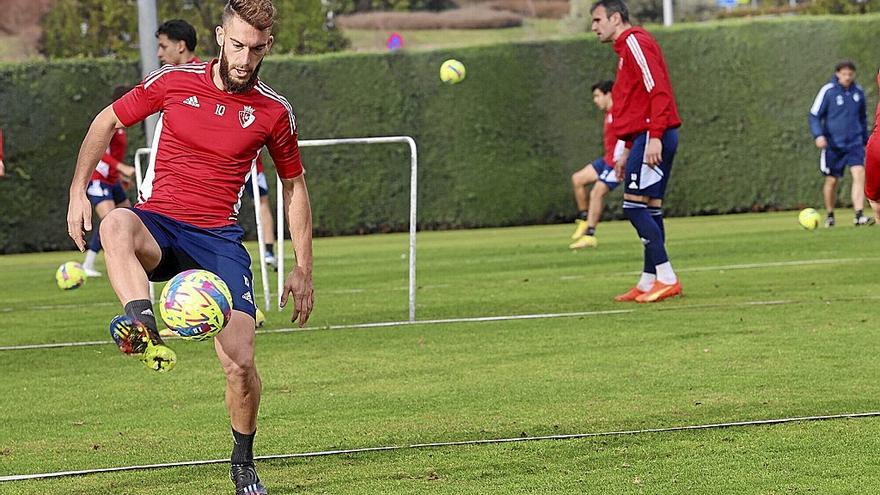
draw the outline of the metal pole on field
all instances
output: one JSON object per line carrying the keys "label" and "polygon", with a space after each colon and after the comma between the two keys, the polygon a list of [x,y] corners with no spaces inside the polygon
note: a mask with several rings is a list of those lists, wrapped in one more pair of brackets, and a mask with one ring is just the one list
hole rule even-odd
{"label": "metal pole on field", "polygon": [[[408,313],[409,321],[415,321],[416,281],[416,243],[417,221],[417,146],[413,138],[408,136],[389,136],[383,137],[348,138],[308,140],[299,141],[298,146],[303,147],[314,147],[347,144],[374,144],[403,143],[408,145],[410,149],[410,203],[409,226],[409,254]],[[278,222],[279,274],[278,286],[279,290],[279,310],[282,291],[282,279],[284,272],[284,237],[282,233],[282,223],[284,219],[279,206]],[[282,190],[280,177],[278,183],[279,194]],[[283,195],[279,195],[278,201],[282,202]]]}
{"label": "metal pole on field", "polygon": [[[141,65],[142,79],[158,68],[157,47],[157,43],[155,37],[155,32],[158,27],[156,0],[138,0],[138,29]],[[151,145],[154,133],[158,119],[158,115],[152,115],[145,120],[147,146]]]}
{"label": "metal pole on field", "polygon": [[663,0],[663,22],[664,26],[672,26],[674,21],[673,18],[673,0]]}

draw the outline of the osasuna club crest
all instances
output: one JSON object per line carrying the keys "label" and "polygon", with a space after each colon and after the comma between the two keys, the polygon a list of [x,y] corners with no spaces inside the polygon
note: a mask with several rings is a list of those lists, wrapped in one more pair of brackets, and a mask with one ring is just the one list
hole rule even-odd
{"label": "osasuna club crest", "polygon": [[242,110],[238,112],[239,120],[242,128],[246,128],[250,126],[255,120],[254,111],[253,107],[245,106]]}

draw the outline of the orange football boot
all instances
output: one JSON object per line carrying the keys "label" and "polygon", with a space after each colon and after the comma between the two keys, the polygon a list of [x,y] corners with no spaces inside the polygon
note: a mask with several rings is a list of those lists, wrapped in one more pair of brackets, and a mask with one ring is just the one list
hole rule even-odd
{"label": "orange football boot", "polygon": [[638,297],[639,297],[646,293],[637,288],[639,287],[634,287],[630,289],[630,290],[623,294],[618,295],[614,297],[614,301],[619,302],[627,302],[636,301]]}
{"label": "orange football boot", "polygon": [[649,291],[642,294],[635,298],[635,301],[639,303],[645,303],[658,302],[670,297],[679,296],[683,295],[680,280],[678,280],[673,284],[668,285],[656,280]]}

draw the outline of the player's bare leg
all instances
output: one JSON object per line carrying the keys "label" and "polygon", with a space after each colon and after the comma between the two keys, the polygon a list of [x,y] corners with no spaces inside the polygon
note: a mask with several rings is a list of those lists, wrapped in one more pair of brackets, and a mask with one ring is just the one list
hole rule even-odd
{"label": "player's bare leg", "polygon": [[853,182],[851,192],[851,197],[853,204],[853,208],[855,211],[854,225],[858,226],[871,224],[874,222],[873,217],[867,217],[863,216],[863,212],[865,199],[865,167],[862,165],[852,165],[850,168]]}
{"label": "player's bare leg", "polygon": [[233,310],[230,321],[225,329],[214,338],[215,349],[226,377],[225,401],[230,418],[234,443],[231,461],[231,475],[238,493],[266,493],[256,473],[253,461],[253,442],[256,431],[258,412],[261,394],[261,381],[254,362],[255,320],[249,315],[240,311]]}
{"label": "player's bare leg", "polygon": [[836,177],[830,176],[826,176],[823,186],[823,195],[827,216],[825,224],[826,227],[830,227],[834,225],[834,209],[836,201],[836,191],[838,180]]}
{"label": "player's bare leg", "polygon": [[102,221],[100,227],[101,235],[104,243],[105,257],[109,279],[121,303],[125,305],[133,300],[149,298],[149,284],[147,273],[156,268],[161,260],[161,250],[153,237],[138,216],[128,209],[114,209]]}
{"label": "player's bare leg", "polygon": [[[594,167],[590,164],[575,173],[571,176],[574,195],[579,213],[575,222],[576,226],[574,233],[571,235],[571,239],[577,241],[583,237],[589,226],[588,217],[589,203],[586,188],[589,184],[595,183],[598,179],[598,175]],[[573,245],[569,247],[575,248]]]}
{"label": "player's bare leg", "polygon": [[[94,264],[97,258],[98,252],[101,250],[100,237],[97,231],[94,235],[98,238],[93,238],[89,243],[82,266],[87,276],[92,277],[99,277],[103,274],[94,269]],[[95,212],[101,220],[105,217],[115,208],[129,208],[131,205],[128,199],[116,205],[112,200],[102,201],[95,206]]]}

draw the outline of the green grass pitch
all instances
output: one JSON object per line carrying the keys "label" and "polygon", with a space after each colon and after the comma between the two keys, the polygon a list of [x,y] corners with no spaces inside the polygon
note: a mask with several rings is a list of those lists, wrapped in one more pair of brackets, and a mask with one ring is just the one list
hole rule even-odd
{"label": "green grass pitch", "polygon": [[[566,250],[571,225],[419,233],[417,318],[425,319],[620,310],[628,312],[562,318],[333,330],[326,326],[401,320],[407,316],[407,237],[401,234],[315,240],[316,305],[309,331],[259,335],[256,356],[264,388],[256,450],[261,455],[431,442],[594,432],[880,410],[877,300],[879,227],[800,230],[795,212],[667,220],[668,250],[683,282],[686,297],[653,305],[616,304],[610,299],[633,284],[641,267],[641,245],[627,222],[608,222],[599,226],[599,249],[574,253]],[[480,493],[645,493],[718,494],[863,493],[880,482],[877,452],[880,418],[713,430],[399,451],[260,462],[257,466],[271,494]],[[109,345],[0,352],[0,476],[228,457],[231,439],[222,398],[223,379],[210,343],[172,342],[180,362],[171,374],[153,374]],[[53,272],[61,262],[81,258],[76,252],[0,256],[0,346],[109,339],[106,325],[119,309],[106,279],[91,279],[79,290],[63,292],[54,287]],[[0,494],[203,494],[232,493],[224,465],[0,483]],[[267,329],[290,328],[289,313],[268,312]]]}

